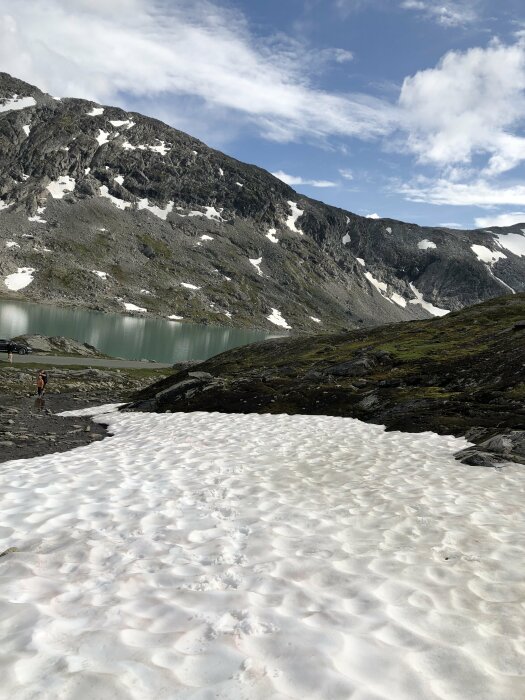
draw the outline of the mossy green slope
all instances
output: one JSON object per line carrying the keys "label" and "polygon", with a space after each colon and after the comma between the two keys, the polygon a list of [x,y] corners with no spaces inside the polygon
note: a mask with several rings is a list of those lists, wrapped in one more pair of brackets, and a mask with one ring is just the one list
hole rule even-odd
{"label": "mossy green slope", "polygon": [[[143,410],[249,412],[350,416],[385,425],[390,429],[417,431],[427,430],[458,435],[481,436],[504,428],[525,429],[525,293],[488,301],[434,320],[391,324],[372,329],[335,334],[271,340],[226,352],[198,365],[198,371],[209,373],[210,378],[194,379],[194,385],[188,384],[188,370],[180,372],[137,394],[135,405]],[[177,384],[186,381],[178,392]]]}

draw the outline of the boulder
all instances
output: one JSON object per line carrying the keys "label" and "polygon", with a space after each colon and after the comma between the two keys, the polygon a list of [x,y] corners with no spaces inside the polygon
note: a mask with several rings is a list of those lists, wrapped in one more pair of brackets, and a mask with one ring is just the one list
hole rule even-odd
{"label": "boulder", "polygon": [[507,431],[504,433],[498,434],[487,439],[472,447],[469,447],[455,454],[456,459],[466,464],[485,466],[494,466],[499,462],[503,462],[507,461],[525,464],[525,431]]}

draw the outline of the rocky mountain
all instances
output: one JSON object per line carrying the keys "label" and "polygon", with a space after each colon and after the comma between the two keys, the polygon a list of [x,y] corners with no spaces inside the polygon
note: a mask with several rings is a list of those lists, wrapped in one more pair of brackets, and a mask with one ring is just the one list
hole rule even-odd
{"label": "rocky mountain", "polygon": [[460,231],[441,228],[425,228],[388,219],[371,220],[307,198],[258,167],[241,163],[154,119],[79,99],[56,99],[6,74],[0,76],[0,296],[110,311],[155,314],[177,320],[298,331],[337,330],[440,315],[489,298],[525,289],[525,236],[520,226],[486,231]]}
{"label": "rocky mountain", "polygon": [[[138,393],[130,409],[158,412],[214,411],[231,413],[316,414],[352,417],[398,430],[416,432],[428,430],[442,434],[466,435],[470,441],[483,444],[482,452],[504,453],[506,459],[525,462],[525,293],[487,301],[437,319],[416,322],[388,324],[380,327],[342,333],[274,339],[225,352],[195,366],[183,369]],[[472,450],[466,456],[470,463],[491,464],[491,458]]]}

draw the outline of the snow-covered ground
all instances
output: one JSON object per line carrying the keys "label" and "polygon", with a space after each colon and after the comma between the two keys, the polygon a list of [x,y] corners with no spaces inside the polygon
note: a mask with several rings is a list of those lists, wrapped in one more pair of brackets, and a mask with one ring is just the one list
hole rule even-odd
{"label": "snow-covered ground", "polygon": [[427,433],[415,435],[392,432],[351,419],[310,416],[192,414],[107,414],[113,437],[74,451],[0,465],[0,550],[19,548],[0,559],[0,642],[3,698],[182,700],[281,700],[512,700],[525,697],[525,560],[523,467],[508,465],[500,471],[461,465],[451,455],[466,442]]}

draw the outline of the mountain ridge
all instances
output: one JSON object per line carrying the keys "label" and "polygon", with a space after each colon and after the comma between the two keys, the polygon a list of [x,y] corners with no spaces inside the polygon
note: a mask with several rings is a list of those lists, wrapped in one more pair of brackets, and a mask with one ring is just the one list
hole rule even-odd
{"label": "mountain ridge", "polygon": [[520,225],[487,231],[467,231],[419,226],[389,219],[371,220],[301,195],[260,167],[240,162],[157,120],[118,108],[74,98],[55,99],[35,87],[0,73],[0,248],[0,296],[108,311],[154,314],[176,320],[306,332],[352,328],[439,315],[495,296],[525,289],[525,237]]}

